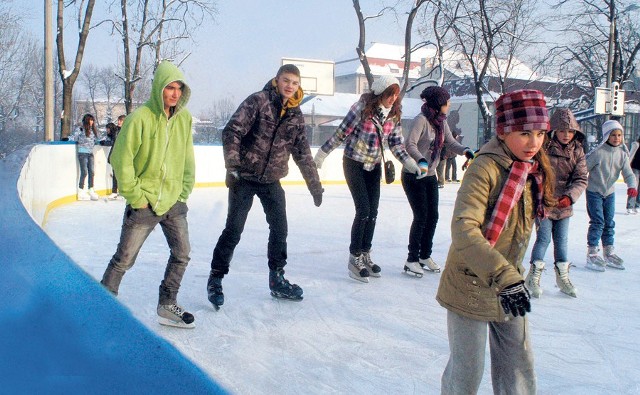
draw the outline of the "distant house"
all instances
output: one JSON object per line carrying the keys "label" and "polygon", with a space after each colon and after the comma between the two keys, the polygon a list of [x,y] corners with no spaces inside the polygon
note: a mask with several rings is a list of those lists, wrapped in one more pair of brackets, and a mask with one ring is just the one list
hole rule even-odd
{"label": "distant house", "polygon": [[[310,140],[313,144],[322,144],[335,129],[350,107],[361,94],[369,91],[363,67],[357,57],[335,61],[335,96],[317,96],[307,101],[302,107],[309,130]],[[471,68],[462,54],[447,50],[443,55],[442,71],[444,75],[444,87],[448,89],[452,96],[452,111],[457,111],[459,120],[457,126],[465,137],[464,143],[475,149],[484,143],[483,120],[478,108]],[[511,59],[508,77],[504,82],[504,91],[528,88],[542,91],[545,95],[551,111],[556,107],[572,106],[582,100],[584,90],[572,85],[560,84],[556,79],[540,75],[519,59]],[[437,64],[436,53],[434,47],[424,47],[413,52],[409,70],[409,88],[403,102],[403,128],[408,131],[412,119],[418,114],[421,102],[418,96],[424,87],[432,84],[440,79],[440,69]],[[404,46],[380,43],[373,43],[365,52],[374,78],[381,76],[394,76],[401,80],[404,63]],[[626,129],[625,137],[628,142],[637,139],[640,134],[640,129],[637,93],[629,92],[625,106],[626,116],[621,120]],[[503,91],[499,76],[506,74],[498,67],[504,67],[503,63],[491,65],[484,83],[489,91],[482,99],[493,112],[493,103]],[[589,115],[588,111],[583,115],[585,134],[598,137],[602,117]],[[413,104],[411,100],[417,100],[417,104]]]}

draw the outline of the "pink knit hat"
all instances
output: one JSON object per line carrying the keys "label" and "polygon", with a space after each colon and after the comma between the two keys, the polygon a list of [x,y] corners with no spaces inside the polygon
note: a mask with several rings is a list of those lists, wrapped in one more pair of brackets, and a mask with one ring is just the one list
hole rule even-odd
{"label": "pink knit hat", "polygon": [[543,130],[547,131],[550,129],[548,112],[546,107],[546,103],[543,93],[537,90],[524,89],[502,94],[495,103],[496,113],[496,130],[498,135],[519,131]]}

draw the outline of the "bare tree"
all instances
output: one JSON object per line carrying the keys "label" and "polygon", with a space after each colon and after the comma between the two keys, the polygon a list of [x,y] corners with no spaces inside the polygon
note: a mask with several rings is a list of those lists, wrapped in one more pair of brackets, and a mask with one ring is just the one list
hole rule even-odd
{"label": "bare tree", "polygon": [[203,112],[202,117],[210,120],[210,126],[197,131],[202,135],[198,138],[198,142],[208,144],[217,143],[221,143],[221,132],[235,111],[236,107],[232,98],[226,97],[225,98],[214,100],[209,107]]}
{"label": "bare tree", "polygon": [[[95,0],[86,0],[86,8],[85,6],[85,0],[80,0],[78,5],[77,26],[79,34],[78,40],[78,44],[72,69],[70,71],[66,63],[64,44],[64,33],[65,27],[64,18],[65,0],[57,0],[57,25],[56,42],[59,68],[58,69],[63,85],[63,113],[61,117],[61,139],[66,140],[71,132],[71,119],[73,115],[72,109],[73,101],[73,89],[80,71],[86,43],[89,33],[91,21]],[[72,0],[69,5],[78,3],[74,0]]]}
{"label": "bare tree", "polygon": [[562,42],[553,45],[545,58],[545,66],[549,74],[558,75],[562,83],[572,86],[583,91],[582,100],[588,106],[592,105],[596,87],[607,86],[609,82],[623,82],[629,79],[637,68],[638,56],[640,49],[640,32],[639,13],[640,7],[633,1],[605,0],[563,0],[557,1],[552,9],[553,13],[548,19],[560,27],[554,28],[552,23],[549,30],[562,38]]}
{"label": "bare tree", "polygon": [[20,15],[5,4],[0,4],[0,79],[4,81],[2,95],[0,95],[0,158],[25,144],[32,143],[39,140],[39,135],[35,133],[37,122],[37,100],[32,94],[38,90],[42,90],[38,80],[34,78],[42,64],[37,56],[39,48],[36,41],[25,33]]}
{"label": "bare tree", "polygon": [[[458,0],[443,1],[443,8],[444,23],[451,28],[450,40],[454,50],[462,55],[466,64],[470,69],[475,91],[477,104],[483,118],[483,138],[487,141],[491,136],[492,115],[484,99],[484,94],[490,94],[487,84],[487,79],[490,75],[490,71],[501,73],[503,82],[508,76],[510,68],[510,61],[518,48],[524,41],[522,37],[517,35],[517,24],[524,13],[529,12],[523,5],[527,0],[517,0],[510,2],[505,2],[498,0],[476,0],[472,1]],[[508,54],[507,61],[496,64],[496,60],[502,54]]]}
{"label": "bare tree", "polygon": [[[110,20],[114,31],[121,37],[123,45],[123,69],[119,76],[124,86],[124,100],[127,113],[133,111],[134,93],[137,82],[164,58],[174,59],[187,57],[183,52],[179,43],[185,40],[191,40],[194,31],[206,18],[213,17],[217,13],[214,0],[163,0],[159,1],[141,0],[119,0],[120,15]],[[147,48],[151,52],[144,52]]]}
{"label": "bare tree", "polygon": [[[365,16],[362,11],[359,0],[351,0],[358,19],[359,29],[359,37],[358,44],[356,48],[356,52],[363,67],[364,71],[369,87],[373,84],[374,78],[365,52],[366,40],[366,20],[382,17],[387,12],[397,12],[395,7],[384,7],[374,15]],[[400,90],[399,99],[401,100],[407,89],[409,80],[408,76],[410,71],[411,55],[413,49],[411,45],[411,41],[413,32],[413,22],[421,6],[429,0],[415,0],[412,5],[407,14],[407,19],[405,27],[405,47],[403,73]]]}

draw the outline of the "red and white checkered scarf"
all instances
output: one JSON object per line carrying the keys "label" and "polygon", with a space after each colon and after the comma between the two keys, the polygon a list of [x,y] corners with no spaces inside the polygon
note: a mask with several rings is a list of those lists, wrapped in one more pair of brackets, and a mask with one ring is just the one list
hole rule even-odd
{"label": "red and white checkered scarf", "polygon": [[542,173],[538,171],[538,161],[530,162],[514,161],[511,167],[509,175],[507,180],[503,186],[486,229],[485,237],[489,242],[491,246],[495,245],[504,227],[507,218],[515,205],[520,198],[524,189],[528,176],[533,176],[536,187],[536,217],[544,218],[545,214],[543,204],[543,181],[544,177]]}

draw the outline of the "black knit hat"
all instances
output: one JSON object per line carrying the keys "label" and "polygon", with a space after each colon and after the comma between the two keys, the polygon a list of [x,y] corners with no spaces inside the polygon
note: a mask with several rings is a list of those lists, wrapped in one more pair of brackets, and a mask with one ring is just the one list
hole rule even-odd
{"label": "black knit hat", "polygon": [[429,86],[423,90],[420,96],[427,104],[427,106],[437,111],[439,111],[444,104],[445,106],[450,97],[449,92],[445,89],[439,86]]}

